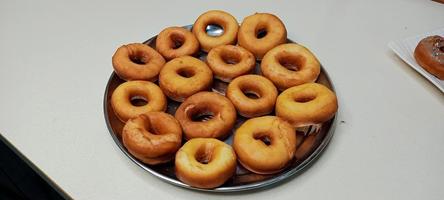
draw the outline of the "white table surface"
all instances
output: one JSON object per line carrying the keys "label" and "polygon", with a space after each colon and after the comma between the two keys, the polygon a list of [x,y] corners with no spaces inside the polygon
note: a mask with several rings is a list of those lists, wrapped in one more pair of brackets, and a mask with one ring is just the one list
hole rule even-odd
{"label": "white table surface", "polygon": [[[444,5],[425,0],[357,1],[346,0],[328,1],[277,1],[241,3],[234,1],[209,2],[205,1],[191,3],[162,1],[150,2],[145,0],[113,2],[101,1],[24,1],[2,0],[0,4],[0,132],[28,158],[74,199],[206,199],[210,198],[265,199],[442,199],[444,192],[442,188],[444,177],[444,95],[424,78],[399,59],[387,46],[388,41],[418,34],[444,27]],[[112,71],[111,58],[116,48],[123,44],[143,41],[169,26],[191,24],[200,14],[209,9],[222,9],[231,13],[240,21],[246,16],[256,12],[269,12],[277,14],[286,24],[289,37],[309,47],[318,57],[330,74],[336,87],[340,105],[338,119],[345,122],[338,124],[333,140],[322,156],[309,170],[288,182],[268,190],[229,195],[196,192],[172,186],[149,174],[131,162],[115,145],[107,130],[103,114],[102,103],[105,86]]]}

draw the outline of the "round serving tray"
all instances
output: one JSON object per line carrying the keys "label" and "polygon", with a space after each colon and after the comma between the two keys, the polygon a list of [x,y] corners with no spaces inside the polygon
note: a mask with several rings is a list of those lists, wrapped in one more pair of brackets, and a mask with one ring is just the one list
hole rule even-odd
{"label": "round serving tray", "polygon": [[[121,134],[124,124],[116,116],[110,104],[110,99],[113,92],[117,86],[124,82],[113,71],[107,84],[104,96],[104,112],[106,123],[112,138],[123,153],[133,162],[151,174],[171,184],[190,189],[211,192],[235,192],[263,188],[282,181],[302,172],[306,168],[312,164],[325,148],[327,146],[333,135],[336,123],[336,115],[332,119],[321,124],[298,129],[295,134],[297,135],[297,149],[296,156],[284,170],[278,173],[270,175],[261,175],[250,172],[238,164],[235,175],[221,186],[213,189],[203,189],[190,186],[177,179],[174,172],[174,162],[152,166],[143,163],[129,153],[122,143]],[[324,85],[334,91],[333,85],[325,69],[321,65],[321,72],[316,82]],[[225,94],[227,83],[214,79],[212,90],[221,94]],[[231,134],[224,142],[231,145],[234,131],[247,119],[238,114],[236,123]],[[168,106],[166,112],[173,115],[180,103],[168,99]],[[155,48],[156,35],[143,43]],[[206,56],[206,52],[199,52],[197,57],[205,62]],[[254,73],[260,74],[260,61],[257,61],[256,68]],[[193,25],[183,26],[190,30]],[[294,42],[288,39],[289,44]]]}

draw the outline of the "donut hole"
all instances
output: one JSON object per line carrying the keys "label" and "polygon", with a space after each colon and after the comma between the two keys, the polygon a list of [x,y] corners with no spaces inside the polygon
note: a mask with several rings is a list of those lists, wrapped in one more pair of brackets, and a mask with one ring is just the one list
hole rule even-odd
{"label": "donut hole", "polygon": [[179,75],[182,77],[186,78],[190,78],[194,76],[195,74],[196,73],[192,70],[186,68],[182,68],[178,70],[177,73]]}
{"label": "donut hole", "polygon": [[243,94],[247,97],[251,99],[259,99],[261,96],[256,92],[249,90],[242,90]]}
{"label": "donut hole", "polygon": [[190,108],[187,113],[187,117],[192,121],[197,122],[203,122],[211,120],[215,116],[215,112],[214,112],[207,107],[208,106],[197,105],[197,106]]}
{"label": "donut hole", "polygon": [[257,30],[255,34],[257,39],[259,39],[264,38],[267,34],[267,29],[265,28],[261,28]]}
{"label": "donut hole", "polygon": [[170,38],[171,40],[170,48],[171,47],[173,49],[177,49],[181,47],[184,43],[185,41],[185,37],[183,35],[177,34],[171,34]]}
{"label": "donut hole", "polygon": [[206,111],[204,112],[196,113],[190,116],[191,120],[197,122],[203,122],[211,120],[214,116],[214,113],[210,111]]}
{"label": "donut hole", "polygon": [[195,157],[196,161],[197,161],[202,164],[209,164],[207,163],[211,162],[213,149],[211,146],[206,145],[199,148],[196,152]]}
{"label": "donut hole", "polygon": [[147,63],[148,63],[148,57],[143,54],[144,53],[137,52],[134,54],[129,56],[129,57],[131,61],[132,62],[136,64],[143,65]]}
{"label": "donut hole", "polygon": [[229,65],[233,65],[238,64],[241,60],[241,56],[238,54],[230,52],[225,52],[221,54],[221,58],[224,62],[225,63]]}
{"label": "donut hole", "polygon": [[224,28],[223,27],[219,25],[214,23],[212,23],[208,24],[205,28],[205,30],[206,34],[212,37],[217,37],[223,35],[224,31]]}
{"label": "donut hole", "polygon": [[279,64],[291,71],[299,71],[305,63],[305,57],[300,56],[284,55],[282,57],[281,55],[278,59]]}
{"label": "donut hole", "polygon": [[295,101],[299,103],[305,103],[313,100],[317,97],[315,95],[309,94],[307,95],[303,95],[295,97],[294,100]]}
{"label": "donut hole", "polygon": [[145,106],[147,103],[148,105],[148,99],[146,97],[138,95],[130,97],[130,101],[133,106],[138,106],[136,107]]}
{"label": "donut hole", "polygon": [[258,133],[256,134],[254,134],[253,138],[256,140],[258,140],[262,142],[267,146],[271,145],[271,138],[267,135],[269,134]]}
{"label": "donut hole", "polygon": [[439,47],[439,50],[442,52],[444,52],[444,46]]}

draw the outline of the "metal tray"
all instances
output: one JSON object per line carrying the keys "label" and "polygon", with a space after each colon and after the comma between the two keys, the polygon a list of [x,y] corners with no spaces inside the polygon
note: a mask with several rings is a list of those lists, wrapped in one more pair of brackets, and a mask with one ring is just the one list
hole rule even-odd
{"label": "metal tray", "polygon": [[[110,104],[110,99],[113,92],[118,85],[124,82],[113,71],[107,84],[104,96],[104,112],[106,123],[112,138],[124,154],[134,163],[153,175],[171,184],[185,188],[202,191],[213,192],[236,192],[264,188],[271,185],[285,180],[304,171],[320,154],[325,148],[331,139],[333,135],[336,123],[336,115],[330,120],[319,125],[307,127],[296,131],[298,143],[298,148],[302,145],[309,147],[305,154],[298,154],[298,158],[294,158],[286,169],[276,174],[268,175],[261,175],[250,172],[238,164],[235,175],[220,187],[212,189],[203,189],[190,186],[177,179],[174,172],[174,162],[153,166],[148,165],[143,163],[130,154],[123,145],[121,138],[121,132],[124,124],[117,119]],[[333,85],[325,69],[321,65],[321,72],[316,82],[324,85],[334,91]],[[224,94],[228,84],[214,79],[212,90],[219,93]],[[167,113],[174,115],[175,111],[180,103],[168,99]],[[247,119],[238,114],[235,126],[232,131],[233,132]],[[155,44],[156,36],[144,42],[155,49]],[[197,57],[204,61],[206,57],[206,52],[199,52]],[[233,134],[231,134],[224,142],[231,145]],[[257,61],[255,73],[260,74],[259,61]],[[184,27],[189,29],[193,26],[189,25]],[[288,42],[294,42],[289,39]]]}

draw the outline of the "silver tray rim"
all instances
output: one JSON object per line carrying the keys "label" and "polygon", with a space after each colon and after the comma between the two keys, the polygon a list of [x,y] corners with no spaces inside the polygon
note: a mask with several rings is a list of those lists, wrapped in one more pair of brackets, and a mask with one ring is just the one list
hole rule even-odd
{"label": "silver tray rim", "polygon": [[[139,161],[128,152],[118,138],[115,132],[114,132],[108,119],[108,113],[107,108],[108,102],[107,98],[108,94],[108,89],[113,78],[116,74],[112,72],[106,86],[104,96],[103,102],[104,116],[107,127],[112,138],[121,151],[135,164],[163,181],[180,187],[198,191],[222,193],[239,192],[260,189],[265,189],[290,178],[292,178],[301,173],[313,164],[329,144],[334,134],[337,124],[337,120],[336,120],[338,113],[336,113],[332,119],[332,123],[324,138],[317,148],[302,162],[294,168],[283,173],[277,176],[263,181],[243,185],[224,187],[220,187],[212,189],[205,189],[193,187],[178,180],[166,176],[155,171]],[[332,92],[336,92],[334,85],[328,73],[321,64],[321,70],[324,74],[326,79],[330,83]],[[155,38],[157,35],[143,42],[145,44]],[[193,25],[187,25],[182,27],[190,29]],[[294,41],[288,39],[289,43]]]}

